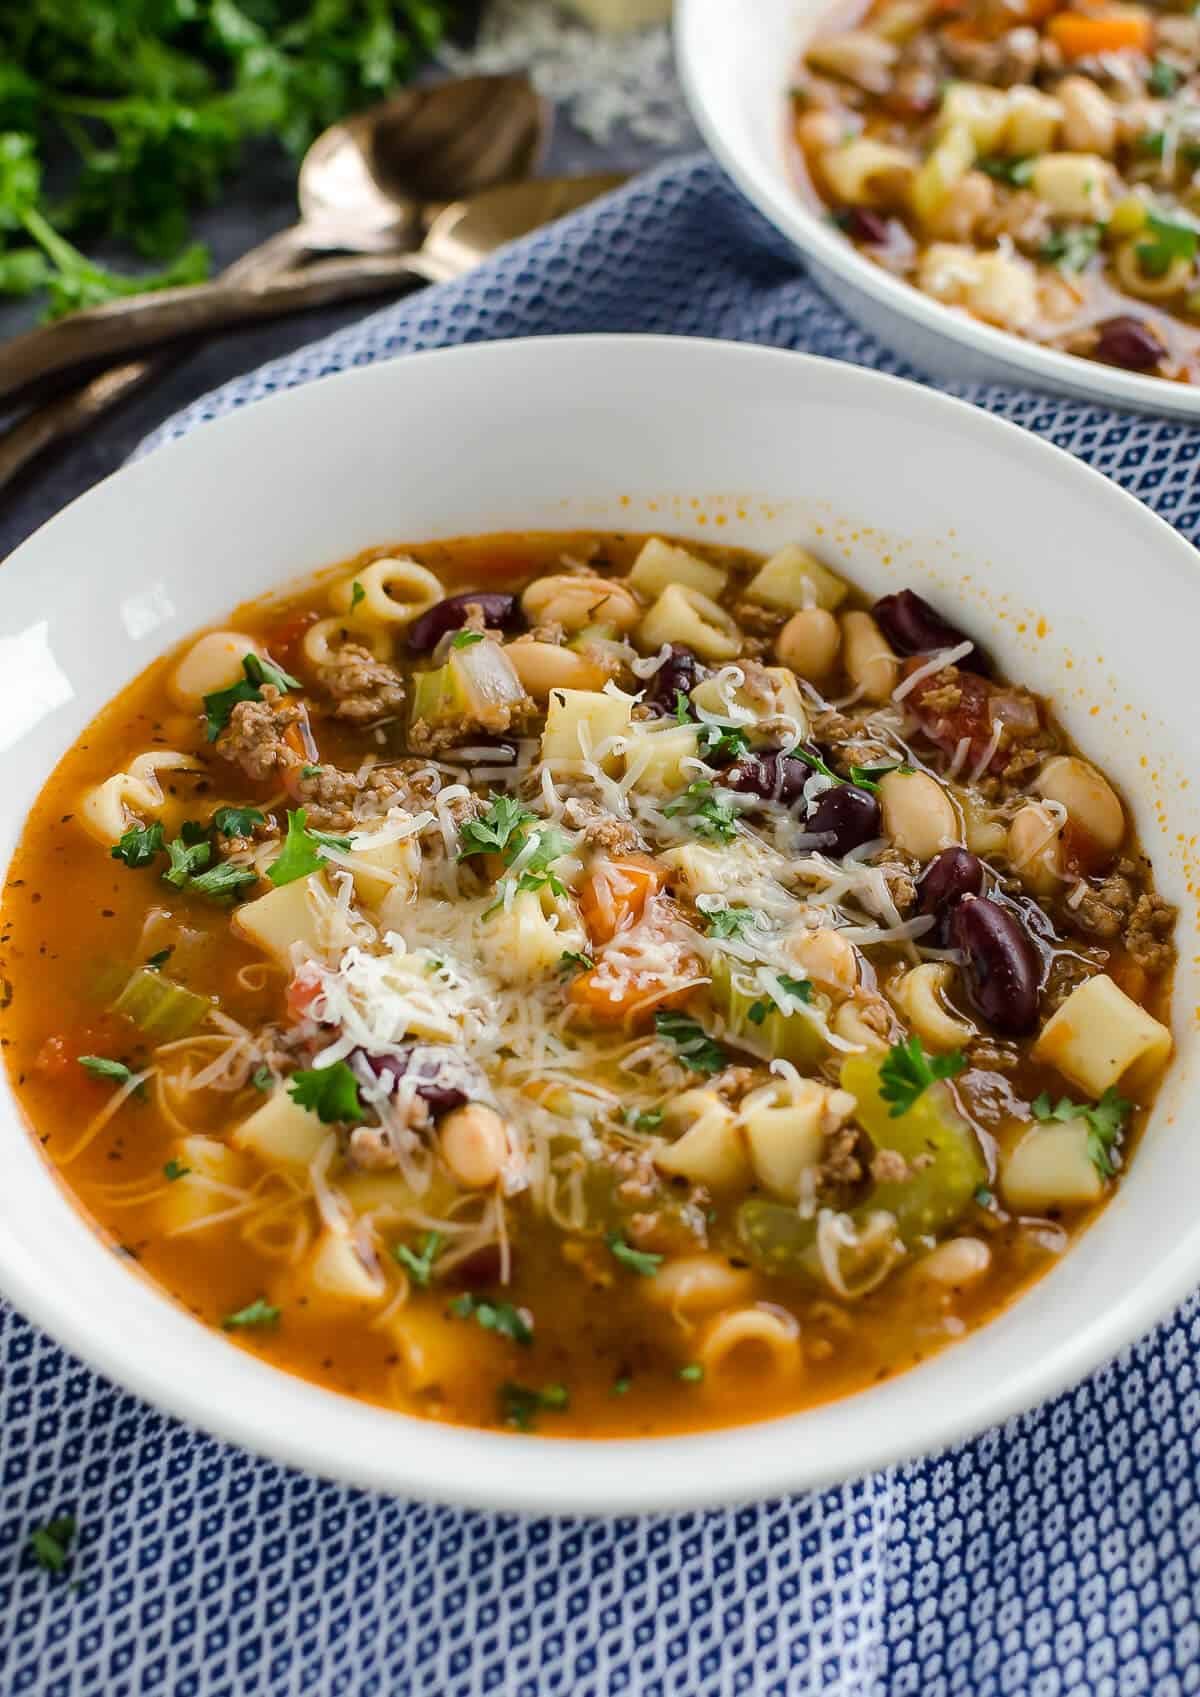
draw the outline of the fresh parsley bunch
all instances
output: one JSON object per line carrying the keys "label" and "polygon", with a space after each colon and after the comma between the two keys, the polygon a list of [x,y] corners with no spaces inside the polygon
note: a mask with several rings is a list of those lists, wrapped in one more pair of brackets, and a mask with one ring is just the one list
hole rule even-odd
{"label": "fresh parsley bunch", "polygon": [[[25,0],[0,6],[0,292],[23,296],[46,290],[50,317],[148,288],[199,281],[208,273],[208,253],[187,241],[191,212],[218,197],[248,138],[266,137],[298,156],[320,130],[349,112],[380,99],[407,80],[438,43],[456,0],[86,0]],[[113,239],[164,268],[132,276],[93,262],[74,243]]]}

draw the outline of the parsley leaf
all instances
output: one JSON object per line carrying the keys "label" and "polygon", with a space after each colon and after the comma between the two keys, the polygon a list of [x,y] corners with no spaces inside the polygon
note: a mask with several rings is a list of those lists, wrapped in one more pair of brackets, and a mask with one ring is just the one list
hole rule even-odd
{"label": "parsley leaf", "polygon": [[654,1277],[665,1257],[660,1254],[638,1251],[627,1243],[622,1233],[615,1231],[607,1233],[605,1241],[613,1256],[621,1265],[642,1277]]}
{"label": "parsley leaf", "polygon": [[267,870],[267,876],[273,884],[279,887],[309,875],[327,864],[326,859],[319,851],[319,844],[323,841],[332,846],[349,848],[348,839],[330,838],[307,828],[307,810],[303,807],[287,813],[288,824],[284,845],[279,856]]}
{"label": "parsley leaf", "polygon": [[460,860],[479,854],[503,853],[514,834],[522,825],[534,821],[536,817],[514,798],[504,795],[492,795],[487,812],[478,819],[470,821],[460,827],[459,838],[460,846],[458,856]]}
{"label": "parsley leaf", "polygon": [[747,734],[742,728],[728,724],[696,720],[689,696],[678,688],[675,693],[675,718],[680,725],[696,725],[698,730],[697,746],[700,757],[711,765],[729,764],[745,753],[750,744]]}
{"label": "parsley leaf", "polygon": [[1166,274],[1175,259],[1191,260],[1195,258],[1200,240],[1200,230],[1191,225],[1173,221],[1151,213],[1146,220],[1152,240],[1137,243],[1136,254],[1143,273],[1150,278],[1161,278]]}
{"label": "parsley leaf", "polygon": [[216,900],[223,900],[231,896],[241,887],[257,882],[258,873],[251,867],[230,861],[224,861],[189,879],[186,887],[189,892]]}
{"label": "parsley leaf", "polygon": [[655,1028],[657,1036],[676,1047],[679,1061],[688,1069],[708,1076],[722,1071],[727,1063],[727,1055],[723,1046],[708,1035],[697,1021],[682,1013],[659,1010],[655,1016]]}
{"label": "parsley leaf", "polygon": [[236,1312],[224,1316],[221,1321],[221,1328],[226,1331],[257,1328],[274,1329],[278,1326],[282,1309],[267,1303],[264,1299],[259,1298]]}
{"label": "parsley leaf", "polygon": [[171,1158],[163,1165],[163,1172],[168,1181],[174,1182],[190,1173],[191,1169],[175,1158]]}
{"label": "parsley leaf", "polygon": [[850,766],[850,783],[871,793],[877,793],[879,789],[878,780],[893,771],[910,773],[915,769],[903,763],[898,762],[867,767],[855,765]]}
{"label": "parsley leaf", "polygon": [[684,1382],[694,1383],[702,1381],[704,1377],[704,1369],[701,1363],[689,1363],[678,1370],[677,1377]]}
{"label": "parsley leaf", "polygon": [[537,839],[533,852],[523,863],[517,884],[518,891],[535,891],[548,884],[554,896],[563,896],[566,892],[564,884],[550,869],[552,863],[562,857],[569,847],[567,839],[555,828],[546,826],[533,833],[523,834],[519,844],[514,843],[505,854],[506,862],[510,865],[524,851],[533,836]]}
{"label": "parsley leaf", "polygon": [[194,873],[207,866],[212,856],[211,844],[205,840],[187,842],[182,835],[166,845],[170,865],[162,874],[163,879],[177,888],[182,889],[188,885]]}
{"label": "parsley leaf", "polygon": [[322,1123],[358,1123],[364,1116],[359,1097],[359,1088],[353,1072],[343,1059],[327,1067],[295,1071],[288,1082],[289,1095],[298,1105],[316,1113]]}
{"label": "parsley leaf", "polygon": [[1052,231],[1039,249],[1038,257],[1048,263],[1056,264],[1060,269],[1075,272],[1084,269],[1098,251],[1103,228],[1100,224],[1094,223]]}
{"label": "parsley leaf", "polygon": [[131,1069],[121,1062],[95,1055],[84,1055],[79,1057],[79,1064],[95,1076],[108,1079],[120,1083],[126,1083],[133,1075]]}
{"label": "parsley leaf", "polygon": [[301,683],[269,659],[250,652],[242,660],[244,678],[228,688],[208,694],[203,698],[206,717],[206,737],[209,742],[215,741],[228,722],[235,706],[244,701],[262,701],[262,685],[271,685],[282,693],[302,688]]}
{"label": "parsley leaf", "polygon": [[1116,1171],[1111,1155],[1124,1129],[1133,1104],[1119,1096],[1115,1088],[1110,1086],[1095,1105],[1075,1102],[1064,1096],[1052,1105],[1048,1092],[1042,1092],[1031,1105],[1034,1118],[1042,1122],[1065,1122],[1082,1117],[1088,1123],[1087,1155],[1102,1177],[1112,1178]]}
{"label": "parsley leaf", "polygon": [[653,1131],[661,1125],[665,1116],[665,1109],[656,1109],[640,1111],[628,1108],[625,1112],[625,1121],[637,1131]]}
{"label": "parsley leaf", "polygon": [[663,812],[668,817],[684,815],[697,835],[727,842],[735,835],[738,813],[731,803],[717,797],[712,782],[700,779],[690,784],[685,792],[664,807]]}
{"label": "parsley leaf", "polygon": [[799,759],[806,763],[809,767],[837,784],[843,784],[847,781],[837,774],[818,753],[803,746],[798,745],[789,751],[791,756]]}
{"label": "parsley leaf", "polygon": [[267,1092],[272,1088],[273,1076],[269,1067],[264,1064],[255,1069],[250,1078],[250,1082],[253,1087],[261,1092]]}
{"label": "parsley leaf", "polygon": [[451,639],[450,648],[457,650],[467,648],[485,640],[484,633],[478,631],[460,630]]}
{"label": "parsley leaf", "polygon": [[1175,93],[1183,79],[1183,73],[1170,63],[1160,59],[1154,61],[1147,77],[1147,87],[1150,93],[1160,97],[1169,97]]}
{"label": "parsley leaf", "polygon": [[506,1381],[498,1391],[498,1404],[500,1416],[505,1424],[524,1432],[533,1430],[535,1417],[541,1411],[562,1412],[569,1407],[569,1398],[566,1388],[560,1384],[551,1384],[539,1390],[511,1381]]}
{"label": "parsley leaf", "polygon": [[533,1330],[520,1311],[513,1305],[507,1302],[492,1303],[479,1299],[471,1293],[463,1293],[450,1304],[450,1312],[457,1317],[467,1319],[474,1318],[483,1329],[494,1332],[518,1344],[527,1345],[533,1341]]}
{"label": "parsley leaf", "polygon": [[1010,158],[998,155],[987,155],[976,160],[976,167],[995,180],[1017,187],[1027,186],[1031,180],[1035,161],[1033,157]]}
{"label": "parsley leaf", "polygon": [[428,1288],[432,1277],[435,1259],[442,1245],[442,1234],[430,1231],[425,1237],[418,1254],[402,1242],[392,1246],[392,1254],[395,1260],[406,1269],[414,1284],[422,1288]]}
{"label": "parsley leaf", "polygon": [[127,867],[136,869],[150,864],[164,848],[164,828],[161,822],[156,821],[147,828],[131,827],[110,850],[111,858],[123,860]]}
{"label": "parsley leaf", "polygon": [[740,938],[746,929],[756,925],[756,915],[752,909],[726,907],[712,912],[708,915],[707,936],[720,939]]}
{"label": "parsley leaf", "polygon": [[897,1118],[908,1112],[928,1087],[938,1081],[956,1076],[966,1067],[966,1056],[960,1051],[929,1057],[925,1055],[920,1037],[915,1035],[892,1046],[880,1069],[880,1095],[891,1104],[890,1117]]}
{"label": "parsley leaf", "polygon": [[595,964],[594,960],[585,953],[580,951],[566,950],[561,954],[558,966],[559,971],[566,971],[573,967],[586,971],[592,970]]}
{"label": "parsley leaf", "polygon": [[213,818],[213,825],[220,834],[232,837],[251,837],[254,826],[264,822],[264,814],[258,809],[250,807],[243,808],[231,806],[217,808]]}
{"label": "parsley leaf", "polygon": [[39,1566],[55,1575],[61,1573],[68,1563],[71,1543],[77,1531],[76,1521],[72,1515],[66,1514],[54,1518],[41,1527],[33,1528],[28,1537],[28,1549]]}
{"label": "parsley leaf", "polygon": [[349,609],[352,613],[365,598],[365,591],[362,585],[357,579],[352,582],[350,605]]}
{"label": "parsley leaf", "polygon": [[781,974],[779,978],[779,984],[786,994],[806,1004],[811,1002],[813,994],[813,983],[807,979],[801,979]]}

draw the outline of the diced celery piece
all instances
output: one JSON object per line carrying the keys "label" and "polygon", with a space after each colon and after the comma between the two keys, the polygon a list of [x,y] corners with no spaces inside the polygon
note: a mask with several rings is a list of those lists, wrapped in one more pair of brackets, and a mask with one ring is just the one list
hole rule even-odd
{"label": "diced celery piece", "polygon": [[431,725],[449,721],[464,715],[475,717],[489,709],[517,705],[525,700],[525,692],[503,648],[497,643],[485,640],[450,652],[446,662],[440,667],[413,675],[411,681],[411,723],[422,721]]}
{"label": "diced celery piece", "polygon": [[900,1236],[909,1246],[922,1236],[939,1234],[954,1224],[968,1207],[976,1190],[987,1182],[988,1173],[975,1133],[956,1108],[945,1084],[930,1085],[904,1114],[893,1118],[880,1090],[881,1059],[858,1055],[848,1057],[842,1066],[841,1083],[858,1101],[857,1119],[879,1150],[896,1150],[911,1166],[923,1157],[933,1158],[903,1181],[877,1184],[864,1207],[866,1211],[887,1210],[895,1216]]}
{"label": "diced celery piece", "polygon": [[[803,1011],[785,1014],[751,985],[736,963],[731,963],[728,957],[715,956],[710,965],[712,1002],[725,1016],[729,1040],[736,1045],[786,1060],[802,1070],[815,1070],[826,1052],[826,1044],[820,1031]],[[759,1020],[751,1016],[765,1009]]]}
{"label": "diced celery piece", "polygon": [[113,1011],[129,1019],[148,1035],[165,1040],[172,1040],[188,1035],[201,1021],[213,1005],[209,999],[187,989],[151,968],[143,967],[134,972],[113,1005]]}
{"label": "diced celery piece", "polygon": [[803,1218],[794,1206],[761,1198],[749,1198],[738,1207],[736,1219],[736,1230],[749,1258],[755,1266],[768,1275],[789,1276],[805,1274],[816,1278],[818,1270],[813,1254],[817,1225],[816,1217]]}

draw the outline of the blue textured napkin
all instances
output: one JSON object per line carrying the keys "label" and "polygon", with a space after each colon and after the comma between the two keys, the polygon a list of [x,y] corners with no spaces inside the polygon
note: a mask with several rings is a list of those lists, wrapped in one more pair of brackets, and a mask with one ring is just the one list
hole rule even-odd
{"label": "blue textured napkin", "polygon": [[[0,1605],[0,1696],[288,1697],[299,1692],[360,1697],[611,1697],[696,1697],[732,1693],[838,1697],[1178,1697],[1200,1689],[1200,1407],[1194,1366],[1200,1305],[1194,1298],[1158,1332],[1068,1395],[957,1450],[823,1493],[734,1511],[608,1522],[528,1521],[404,1504],[320,1482],[207,1440],[97,1378],[11,1312],[0,1307]],[[283,387],[418,348],[533,333],[634,330],[709,335],[795,347],[900,372],[904,368],[855,328],[798,272],[795,259],[705,159],[677,164],[499,258],[461,283],[430,291],[223,388],[163,427],[146,447]],[[979,388],[970,397],[1067,448],[1122,482],[1192,537],[1199,527],[1198,431],[1032,394]],[[69,1505],[81,1527],[72,1589],[21,1559],[28,1528]]]}

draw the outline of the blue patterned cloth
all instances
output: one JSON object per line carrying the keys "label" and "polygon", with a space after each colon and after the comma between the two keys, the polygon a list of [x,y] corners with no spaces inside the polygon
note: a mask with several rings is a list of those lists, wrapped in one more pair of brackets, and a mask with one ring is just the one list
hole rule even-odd
{"label": "blue patterned cloth", "polygon": [[[725,1512],[600,1522],[523,1520],[406,1504],[316,1481],[200,1436],[94,1376],[9,1310],[0,1309],[0,1601],[0,1696],[327,1697],[613,1697],[704,1697],[745,1692],[756,1697],[1177,1697],[1200,1690],[1200,1397],[1195,1366],[1200,1306],[1194,1298],[1155,1334],[1066,1396],[959,1449],[818,1494]],[[800,348],[898,372],[904,368],[846,321],[798,270],[793,256],[704,159],[671,166],[556,230],[534,237],[460,283],[430,291],[223,388],[166,425],[147,447],[279,389],[413,349],[533,333],[634,330],[710,335]],[[1194,537],[1200,519],[1199,432],[1029,393],[973,388],[969,397],[1089,460]],[[28,1528],[67,1506],[81,1526],[72,1588],[22,1558]]]}

